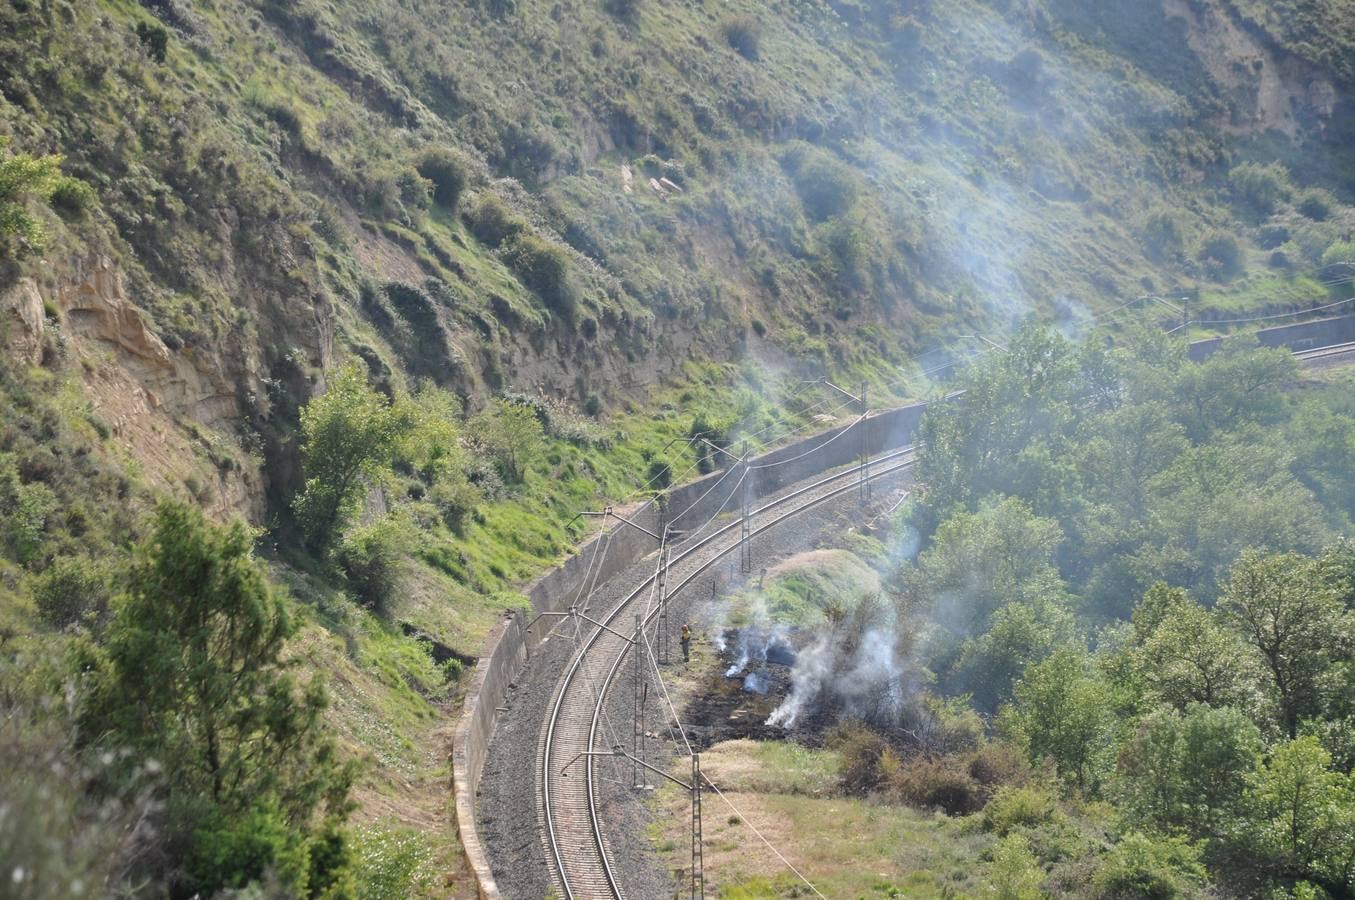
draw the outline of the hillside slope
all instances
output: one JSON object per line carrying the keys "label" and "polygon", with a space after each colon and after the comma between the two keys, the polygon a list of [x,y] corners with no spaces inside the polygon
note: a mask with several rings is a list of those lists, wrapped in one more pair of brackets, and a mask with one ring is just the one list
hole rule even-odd
{"label": "hillside slope", "polygon": [[[346,754],[368,760],[357,794],[361,822],[396,821],[433,831],[445,818],[443,743],[460,672],[523,582],[566,552],[583,530],[571,517],[700,462],[671,440],[705,430],[728,438],[813,424],[814,409],[786,388],[796,378],[820,374],[869,383],[877,402],[904,395],[910,357],[965,333],[1001,334],[1032,312],[1069,328],[1136,295],[1193,286],[1216,318],[1344,300],[1331,265],[1355,258],[1355,134],[1350,123],[1355,10],[1350,0],[1169,0],[1133,5],[1052,0],[729,0],[368,0],[3,0],[0,24],[0,697],[47,697],[60,678],[32,680],[34,654],[50,662],[104,626],[108,588],[85,599],[82,616],[53,619],[35,598],[71,558],[115,571],[147,530],[147,511],[166,496],[260,527],[258,549],[303,614],[298,652],[332,687],[331,720]],[[363,599],[354,571],[301,540],[293,503],[303,487],[300,411],[355,360],[379,396],[444,419],[457,481],[440,485],[407,451],[372,478],[357,530],[399,519],[400,611]],[[540,452],[517,473],[491,461],[478,412],[505,395],[544,426]],[[443,867],[453,838],[444,832],[431,849]]]}

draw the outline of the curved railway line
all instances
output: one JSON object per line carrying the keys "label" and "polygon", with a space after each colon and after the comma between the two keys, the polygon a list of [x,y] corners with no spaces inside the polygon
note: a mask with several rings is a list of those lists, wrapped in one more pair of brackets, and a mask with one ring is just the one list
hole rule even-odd
{"label": "curved railway line", "polygon": [[[626,627],[627,614],[641,615],[640,627],[646,630],[658,615],[657,608],[641,610],[642,598],[651,593],[657,574],[647,577],[614,606],[583,641],[561,677],[538,748],[538,803],[546,851],[556,889],[566,898],[625,897],[611,862],[608,841],[599,817],[593,753],[611,748],[601,737],[608,693],[629,652],[640,651],[611,627]],[[862,470],[854,466],[817,480],[750,511],[750,539],[821,503],[861,488]],[[676,545],[668,569],[672,596],[740,545],[741,521],[737,518],[687,546]],[[874,482],[910,468],[915,460],[912,446],[879,455],[870,460],[865,479]],[[569,777],[563,770],[580,759],[584,777]]]}

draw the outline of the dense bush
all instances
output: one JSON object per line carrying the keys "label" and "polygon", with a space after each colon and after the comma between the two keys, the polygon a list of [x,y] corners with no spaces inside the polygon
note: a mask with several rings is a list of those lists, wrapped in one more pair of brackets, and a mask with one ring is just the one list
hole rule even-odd
{"label": "dense bush", "polygon": [[441,148],[432,148],[425,151],[417,160],[416,167],[420,175],[433,184],[433,200],[446,210],[454,212],[461,196],[467,185],[469,178],[468,168],[464,160],[454,152]]}
{"label": "dense bush", "polygon": [[1339,265],[1355,266],[1355,241],[1345,240],[1334,242],[1322,254],[1321,263],[1324,268]]}
{"label": "dense bush", "polygon": [[1246,207],[1259,218],[1264,218],[1274,213],[1279,203],[1289,198],[1292,190],[1287,169],[1280,163],[1261,164],[1248,162],[1233,168],[1228,176],[1234,198]]}
{"label": "dense bush", "polygon": [[1185,244],[1184,231],[1181,216],[1174,210],[1168,207],[1157,207],[1145,219],[1142,227],[1143,241],[1148,255],[1155,260],[1168,261],[1177,259],[1184,250]]}
{"label": "dense bush", "polygon": [[312,549],[325,552],[355,512],[359,496],[367,488],[369,479],[389,464],[402,433],[409,431],[412,424],[404,411],[393,406],[388,399],[370,387],[359,363],[348,363],[332,375],[328,390],[303,407],[300,417],[305,487],[293,503],[297,518]]}
{"label": "dense bush", "polygon": [[501,249],[506,264],[522,282],[538,295],[548,308],[569,317],[573,314],[576,304],[575,289],[572,282],[569,256],[563,248],[526,232],[517,235]]}
{"label": "dense bush", "polygon": [[1319,188],[1310,188],[1301,192],[1296,199],[1295,208],[1305,217],[1315,221],[1326,221],[1330,216],[1337,201],[1330,192]]}
{"label": "dense bush", "polygon": [[747,60],[754,61],[759,59],[762,29],[761,22],[754,16],[743,14],[726,17],[720,24],[720,31],[728,45]]}
{"label": "dense bush", "polygon": [[897,800],[922,809],[940,809],[951,815],[966,815],[982,808],[986,797],[969,772],[962,759],[956,756],[918,756],[899,762],[890,749],[886,749],[881,755],[879,762],[883,790]]}
{"label": "dense bush", "polygon": [[362,604],[383,618],[392,619],[399,577],[405,556],[411,548],[413,535],[408,527],[393,515],[373,523],[355,528],[345,534],[334,555],[345,577]]}
{"label": "dense bush", "polygon": [[50,204],[62,215],[72,219],[82,219],[87,215],[88,211],[96,202],[96,195],[92,187],[79,179],[71,177],[62,177],[57,180],[50,197]]}
{"label": "dense bush", "polygon": [[[293,674],[298,661],[287,648],[298,627],[287,599],[278,594],[251,553],[252,533],[240,522],[224,529],[208,524],[198,510],[166,502],[157,509],[152,537],[138,550],[103,646],[83,645],[75,661],[85,689],[80,701],[81,736],[95,754],[106,754],[129,779],[144,760],[156,760],[162,771],[165,821],[159,838],[167,853],[143,853],[139,866],[149,878],[168,880],[180,896],[240,887],[273,871],[291,892],[303,894],[330,881],[335,873],[319,873],[315,884],[305,860],[347,814],[352,771],[339,764],[322,716],[327,700],[321,682],[299,683]],[[157,868],[187,862],[186,871]]]}
{"label": "dense bush", "polygon": [[[37,157],[23,153],[0,158],[0,256],[21,256],[28,252],[41,250],[46,236],[42,223],[30,211],[29,204],[34,201],[47,199],[58,182],[61,158],[57,156]],[[10,142],[9,136],[0,136],[0,154],[5,154]]]}
{"label": "dense bush", "polygon": [[1033,828],[1061,821],[1063,815],[1058,806],[1057,799],[1046,787],[1031,785],[1000,788],[983,809],[980,822],[984,830],[1004,836],[1020,828]]}
{"label": "dense bush", "polygon": [[107,575],[98,564],[84,557],[60,557],[44,572],[36,578],[32,589],[39,616],[50,626],[61,628],[79,621],[87,615],[98,618],[106,611],[110,595],[110,587]]}
{"label": "dense bush", "polygon": [[661,460],[652,460],[646,472],[646,482],[652,490],[663,490],[669,487],[672,481],[672,471],[669,464]]}
{"label": "dense bush", "polygon": [[468,224],[473,234],[483,243],[492,248],[496,248],[526,229],[526,223],[514,215],[501,200],[491,194],[483,194],[468,215]]}
{"label": "dense bush", "polygon": [[808,145],[796,145],[786,155],[785,164],[803,204],[807,215],[816,222],[846,215],[855,205],[859,190],[856,177],[846,165],[828,153]]}
{"label": "dense bush", "polygon": [[1205,882],[1206,872],[1200,860],[1200,848],[1179,837],[1152,838],[1139,833],[1132,833],[1125,836],[1109,853],[1092,878],[1097,897],[1107,900],[1140,900],[1145,897],[1160,900],[1192,897]]}
{"label": "dense bush", "polygon": [[528,467],[540,453],[544,445],[544,429],[531,407],[500,399],[473,419],[470,431],[473,440],[489,453],[495,461],[504,480],[511,483],[521,483]]}
{"label": "dense bush", "polygon": [[839,775],[842,788],[847,794],[866,795],[881,785],[883,776],[880,765],[882,756],[890,746],[882,735],[860,722],[847,721],[837,726],[827,736],[826,744],[839,754]]}
{"label": "dense bush", "polygon": [[1231,280],[1242,274],[1246,268],[1242,245],[1232,233],[1216,230],[1205,237],[1199,251],[1200,258],[1212,276],[1219,280]]}

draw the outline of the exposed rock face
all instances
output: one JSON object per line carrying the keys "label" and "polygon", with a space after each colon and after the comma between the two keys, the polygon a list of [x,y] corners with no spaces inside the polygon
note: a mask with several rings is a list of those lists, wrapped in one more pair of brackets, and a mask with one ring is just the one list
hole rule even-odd
{"label": "exposed rock face", "polygon": [[41,360],[44,346],[45,314],[41,295],[35,283],[29,279],[23,279],[0,296],[0,340],[7,355],[20,360],[29,365],[37,365]]}
{"label": "exposed rock face", "polygon": [[[74,260],[48,288],[26,277],[0,298],[0,318],[5,351],[29,365],[37,365],[59,339],[67,352],[81,361],[79,371],[95,416],[108,427],[111,438],[143,465],[146,478],[172,493],[188,493],[217,519],[241,514],[257,523],[264,515],[264,494],[259,462],[240,449],[231,429],[242,416],[239,385],[239,358],[228,364],[225,354],[205,352],[196,347],[173,353],[147,324],[144,316],[128,298],[121,273],[106,257]],[[48,335],[44,301],[59,313],[61,324],[54,335]]]}
{"label": "exposed rock face", "polygon": [[1188,41],[1213,79],[1240,99],[1246,97],[1249,115],[1221,125],[1235,134],[1251,134],[1275,129],[1292,138],[1299,134],[1301,117],[1324,121],[1332,116],[1338,94],[1332,82],[1313,65],[1268,45],[1232,17],[1224,8],[1194,4],[1183,0],[1166,0],[1164,7],[1168,15],[1186,21]]}

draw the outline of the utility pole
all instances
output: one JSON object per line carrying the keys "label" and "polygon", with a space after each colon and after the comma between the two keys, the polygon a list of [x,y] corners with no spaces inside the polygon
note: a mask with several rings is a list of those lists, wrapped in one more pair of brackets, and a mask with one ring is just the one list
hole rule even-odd
{"label": "utility pole", "polygon": [[752,489],[750,460],[747,440],[741,442],[741,464],[743,469],[741,477],[741,534],[740,539],[741,561],[741,571],[746,574],[752,572],[751,521]]}
{"label": "utility pole", "polygon": [[667,540],[670,534],[665,530],[665,539],[660,551],[660,561],[657,586],[658,594],[658,610],[656,640],[661,662],[666,665],[669,661],[670,636],[668,616],[668,590],[667,583],[671,557],[671,551]]}
{"label": "utility pole", "polygon": [[633,787],[637,788],[641,787],[640,776],[640,767],[637,761],[642,761],[644,756],[643,714],[644,702],[643,692],[647,686],[644,680],[645,669],[642,664],[640,649],[642,638],[643,617],[638,612],[635,616],[635,626],[634,639],[630,648],[634,659],[633,696],[633,742],[632,753]]}
{"label": "utility pole", "polygon": [[869,433],[869,410],[867,402],[867,384],[863,381],[860,385],[859,405],[861,416],[860,424],[861,428],[860,439],[860,474],[859,497],[860,503],[863,507],[867,505],[871,497],[871,489],[868,470],[870,446]]}
{"label": "utility pole", "polygon": [[702,829],[702,800],[701,777],[699,754],[694,753],[691,758],[691,790],[692,794],[691,809],[692,820],[691,827],[691,900],[704,900],[703,842]]}

